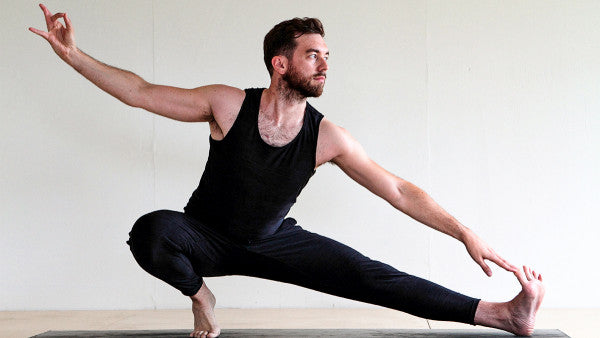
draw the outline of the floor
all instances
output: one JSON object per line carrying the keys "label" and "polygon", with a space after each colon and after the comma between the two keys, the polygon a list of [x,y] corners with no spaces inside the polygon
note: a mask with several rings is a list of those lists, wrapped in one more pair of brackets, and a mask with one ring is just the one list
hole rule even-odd
{"label": "floor", "polygon": [[[217,318],[222,328],[234,329],[245,328],[296,328],[395,329],[462,329],[475,328],[468,325],[425,320],[392,310],[377,308],[365,309],[216,309]],[[21,311],[0,312],[0,337],[6,338],[19,337],[28,337],[51,330],[72,330],[185,329],[191,327],[192,319],[191,310],[136,310],[134,311]],[[538,314],[536,329],[558,329],[570,336],[580,338],[600,336],[600,309],[542,309]]]}

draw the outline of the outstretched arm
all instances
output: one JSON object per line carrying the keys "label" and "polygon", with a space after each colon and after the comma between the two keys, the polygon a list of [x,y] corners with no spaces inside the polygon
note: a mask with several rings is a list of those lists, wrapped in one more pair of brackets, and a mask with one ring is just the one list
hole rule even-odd
{"label": "outstretched arm", "polygon": [[[48,32],[29,27],[29,30],[47,40],[58,56],[82,75],[103,90],[128,105],[145,109],[151,112],[180,121],[191,122],[210,121],[214,120],[212,108],[220,103],[215,101],[227,95],[227,91],[235,91],[239,96],[239,89],[223,86],[208,86],[191,89],[185,89],[167,86],[155,85],[147,82],[137,75],[131,72],[107,65],[94,59],[77,48],[72,22],[65,12],[52,14],[43,4],[39,4],[44,14]],[[64,21],[65,25],[60,22],[61,17]]]}
{"label": "outstretched arm", "polygon": [[517,268],[495,253],[493,249],[479,238],[474,232],[464,226],[442,208],[427,194],[415,185],[388,172],[368,157],[361,145],[345,130],[324,119],[321,125],[319,136],[322,140],[321,154],[326,161],[330,160],[338,166],[351,178],[375,194],[389,202],[392,206],[418,221],[434,229],[451,236],[462,242],[470,255],[489,277],[493,273],[484,260],[489,260],[509,271],[516,271]]}

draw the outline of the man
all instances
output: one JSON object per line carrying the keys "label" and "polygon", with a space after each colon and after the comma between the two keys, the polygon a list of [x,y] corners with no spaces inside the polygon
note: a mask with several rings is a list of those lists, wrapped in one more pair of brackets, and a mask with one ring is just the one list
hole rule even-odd
{"label": "man", "polygon": [[[325,118],[306,101],[307,97],[319,97],[322,93],[328,70],[328,50],[320,20],[308,18],[287,20],[277,25],[266,35],[264,43],[265,63],[271,76],[270,88],[242,90],[222,85],[211,85],[188,90],[151,84],[132,73],[103,64],[76,48],[72,23],[65,13],[52,14],[41,4],[49,32],[29,29],[47,40],[59,57],[100,88],[127,104],[173,119],[190,122],[208,122],[210,126],[210,153],[200,184],[189,200],[184,213],[162,209],[143,216],[134,224],[128,243],[135,258],[143,269],[173,286],[191,298],[194,317],[193,337],[216,337],[221,333],[214,316],[215,298],[201,277],[238,274],[265,278],[295,284],[327,293],[401,310],[425,318],[456,321],[498,328],[520,335],[532,334],[537,311],[544,295],[543,277],[527,267],[521,271],[498,255],[471,231],[447,213],[419,188],[391,174],[372,161],[349,133]],[[327,162],[335,164],[354,180],[413,218],[462,242],[471,256],[489,276],[492,272],[484,260],[489,260],[515,274],[523,289],[513,300],[503,303],[490,303],[462,295],[420,278],[403,273],[383,263],[371,260],[345,245],[302,229],[293,218],[284,218],[300,192],[318,167]]]}

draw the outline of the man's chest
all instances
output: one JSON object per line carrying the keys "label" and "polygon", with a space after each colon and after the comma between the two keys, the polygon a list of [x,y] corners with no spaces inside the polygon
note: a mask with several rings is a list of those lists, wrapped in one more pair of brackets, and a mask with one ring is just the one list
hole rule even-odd
{"label": "man's chest", "polygon": [[302,128],[302,121],[295,123],[278,125],[277,123],[261,114],[258,115],[258,129],[261,137],[264,142],[272,146],[281,147],[293,141],[300,132]]}

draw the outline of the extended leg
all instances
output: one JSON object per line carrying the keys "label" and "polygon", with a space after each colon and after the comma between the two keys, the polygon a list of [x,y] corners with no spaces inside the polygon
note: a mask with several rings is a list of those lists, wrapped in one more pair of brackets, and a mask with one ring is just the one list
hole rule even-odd
{"label": "extended leg", "polygon": [[286,221],[280,230],[273,237],[248,245],[247,249],[254,255],[249,255],[244,274],[295,284],[330,294],[400,310],[421,317],[439,320],[457,321],[473,324],[478,300],[460,294],[423,279],[399,271],[386,264],[368,258],[349,247],[333,240],[307,231]]}
{"label": "extended leg", "polygon": [[287,222],[280,231],[270,238],[250,244],[246,248],[251,254],[247,255],[248,259],[243,265],[248,267],[244,274],[295,284],[326,293],[396,309],[422,317],[431,319],[461,322],[497,328],[519,335],[532,335],[536,315],[544,295],[544,289],[541,276],[528,268],[524,268],[525,273],[514,272],[523,289],[512,301],[504,303],[493,303],[481,301],[459,294],[423,279],[400,272],[385,264],[370,259],[342,244],[322,236],[304,230]]}

